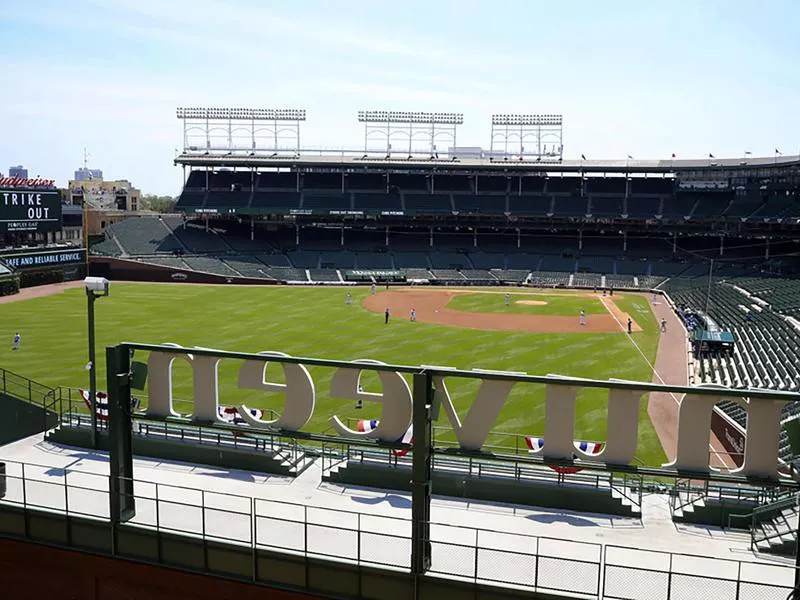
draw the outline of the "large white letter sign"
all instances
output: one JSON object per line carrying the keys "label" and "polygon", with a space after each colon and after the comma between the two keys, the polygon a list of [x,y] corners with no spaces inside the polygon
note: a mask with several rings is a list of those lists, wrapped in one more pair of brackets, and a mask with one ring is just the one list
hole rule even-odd
{"label": "large white letter sign", "polygon": [[778,479],[778,467],[776,458],[779,454],[779,440],[781,425],[781,412],[783,403],[775,400],[750,398],[748,411],[744,461],[742,467],[733,472],[751,476],[766,477],[772,479]]}
{"label": "large white letter sign", "polygon": [[622,465],[628,465],[633,461],[637,449],[639,420],[639,406],[643,392],[637,390],[609,389],[608,404],[606,446],[598,457],[607,464]]}
{"label": "large white letter sign", "polygon": [[571,460],[577,451],[574,444],[574,430],[576,406],[577,387],[563,385],[545,384],[545,414],[544,437],[545,443],[542,453],[545,458],[550,458]]}
{"label": "large white letter sign", "polygon": [[[215,422],[219,420],[218,407],[218,366],[221,358],[217,356],[205,356],[154,351],[150,353],[148,361],[148,402],[147,415],[164,418],[182,416],[174,411],[172,391],[172,363],[178,358],[185,360],[191,365],[193,373],[193,393],[194,407],[192,415],[195,421],[206,422]],[[182,346],[172,343],[162,345],[178,348]]]}
{"label": "large white letter sign", "polygon": [[[411,424],[413,405],[411,389],[400,373],[385,371],[376,371],[384,389],[381,393],[375,393],[359,391],[359,385],[362,369],[339,368],[335,371],[331,381],[330,397],[377,402],[382,402],[383,407],[378,426],[370,432],[358,432],[349,428],[335,415],[331,417],[329,422],[340,435],[353,437],[376,438],[382,441],[394,442],[402,438]],[[382,365],[386,363],[370,360],[357,360],[353,363],[368,365]]]}
{"label": "large white letter sign", "polygon": [[[254,418],[247,407],[243,405],[238,408],[239,415],[252,427],[260,429],[277,428],[296,431],[305,426],[313,415],[315,404],[315,390],[314,383],[307,369],[302,364],[280,363],[285,379],[285,385],[266,381],[266,373],[269,361],[246,360],[239,372],[239,388],[277,392],[285,392],[285,400],[284,409],[280,417],[270,422]],[[267,357],[271,356],[290,357],[285,353],[264,351],[257,354]]]}
{"label": "large white letter sign", "polygon": [[[482,380],[481,386],[462,423],[455,409],[443,376],[434,376],[433,380],[437,398],[446,412],[459,444],[462,449],[476,451],[482,448],[508,396],[516,382],[508,380]],[[477,373],[524,374],[504,372],[473,370]]]}
{"label": "large white letter sign", "polygon": [[[679,404],[678,435],[675,461],[664,465],[682,471],[707,472],[710,470],[709,463],[709,442],[711,423],[711,416],[714,405],[726,399],[724,396],[686,394]],[[722,386],[706,384],[697,387],[717,389],[727,389]]]}

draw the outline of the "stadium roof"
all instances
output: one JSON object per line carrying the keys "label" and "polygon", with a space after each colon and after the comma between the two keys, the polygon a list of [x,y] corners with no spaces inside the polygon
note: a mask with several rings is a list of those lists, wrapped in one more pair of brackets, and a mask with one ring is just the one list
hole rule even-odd
{"label": "stadium roof", "polygon": [[460,170],[497,170],[585,172],[598,172],[657,173],[704,170],[711,171],[734,168],[775,168],[793,166],[800,166],[800,156],[725,158],[646,160],[578,160],[546,161],[493,158],[455,158],[447,156],[440,158],[398,156],[389,158],[376,154],[363,154],[359,156],[332,154],[275,153],[271,155],[184,153],[175,158],[174,164],[195,167],[286,168],[298,167],[317,168],[425,169]]}

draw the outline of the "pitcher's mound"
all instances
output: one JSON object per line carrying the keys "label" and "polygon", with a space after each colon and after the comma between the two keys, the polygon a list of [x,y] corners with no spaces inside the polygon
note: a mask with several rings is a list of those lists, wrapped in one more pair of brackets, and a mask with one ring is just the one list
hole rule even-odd
{"label": "pitcher's mound", "polygon": [[549,304],[545,301],[533,300],[518,300],[514,302],[516,304],[534,306],[541,306]]}

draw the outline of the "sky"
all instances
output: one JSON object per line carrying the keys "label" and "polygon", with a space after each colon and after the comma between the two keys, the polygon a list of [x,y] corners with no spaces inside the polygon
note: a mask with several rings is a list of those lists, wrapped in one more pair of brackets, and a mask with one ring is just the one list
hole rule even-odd
{"label": "sky", "polygon": [[69,0],[0,0],[0,173],[17,164],[28,166],[30,175],[55,179],[62,186],[83,163],[85,147],[90,168],[102,168],[106,179],[127,179],[146,193],[175,195],[180,191],[181,173],[171,162],[182,143],[182,129],[174,110],[179,106],[302,108],[308,112],[300,134],[303,147],[363,148],[363,127],[355,118],[359,109],[463,112],[464,124],[458,129],[458,145],[489,147],[492,113],[563,113],[564,158],[602,159],[693,157],[772,156],[777,147],[785,156],[800,152],[800,3],[796,0],[745,1],[509,0],[442,0],[387,2],[352,0]]}

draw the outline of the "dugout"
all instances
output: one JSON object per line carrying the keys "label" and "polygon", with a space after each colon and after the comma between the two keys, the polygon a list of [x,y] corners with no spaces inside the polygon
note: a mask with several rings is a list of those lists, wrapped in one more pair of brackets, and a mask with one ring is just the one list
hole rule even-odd
{"label": "dugout", "polygon": [[699,327],[693,331],[693,347],[695,355],[708,354],[721,354],[728,355],[732,354],[735,344],[735,337],[732,332],[724,330],[712,319],[707,315],[699,313],[698,318]]}

